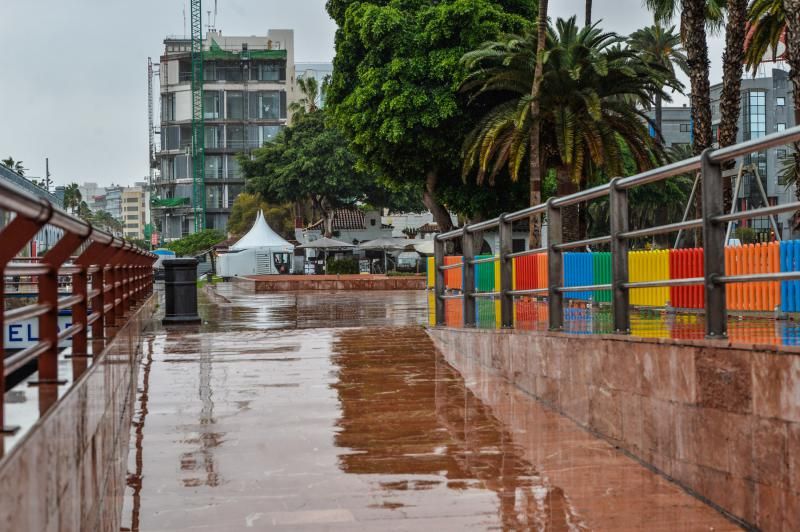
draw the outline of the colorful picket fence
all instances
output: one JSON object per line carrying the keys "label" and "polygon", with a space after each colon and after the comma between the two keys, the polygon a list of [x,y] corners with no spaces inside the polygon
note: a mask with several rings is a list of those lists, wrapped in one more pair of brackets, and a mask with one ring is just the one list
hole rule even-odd
{"label": "colorful picket fence", "polygon": [[[634,282],[703,277],[703,251],[700,247],[691,249],[631,251],[628,256],[629,281]],[[725,275],[738,275],[795,271],[800,271],[800,240],[727,247],[725,251]],[[800,312],[800,281],[733,283],[726,287],[727,306],[731,311],[773,311],[778,307],[785,312]],[[569,252],[563,254],[564,274],[563,282],[565,287],[607,284],[611,283],[611,254],[607,252]],[[678,309],[702,309],[704,305],[704,289],[702,283],[689,286],[630,289],[630,305],[641,307],[663,307],[668,304]],[[548,288],[548,266],[546,253],[513,258],[513,289],[518,290]],[[475,265],[475,286],[477,292],[497,292],[500,286],[499,260]],[[499,325],[500,315],[498,298],[480,298],[476,301],[479,326]],[[543,307],[534,304],[534,300],[521,299],[515,307],[515,322],[540,321]],[[566,299],[611,302],[611,290],[565,292]],[[449,290],[462,290],[463,268],[445,270],[445,287]],[[432,289],[435,281],[433,259],[428,262],[428,286]],[[445,256],[444,265],[460,263],[462,256]],[[453,309],[451,320],[462,319]],[[476,258],[488,258],[492,255],[484,255]]]}
{"label": "colorful picket fence", "polygon": [[[703,248],[698,248],[670,250],[670,279],[678,279],[703,277]],[[670,303],[673,307],[685,309],[702,309],[704,305],[704,290],[702,284],[687,286],[670,287]]]}
{"label": "colorful picket fence", "polygon": [[[778,242],[731,247],[725,248],[725,271],[727,275],[738,275],[777,272],[781,271],[780,262],[780,246]],[[747,311],[773,311],[780,303],[780,283],[776,282],[730,283],[726,287],[726,301],[728,309]]]}
{"label": "colorful picket fence", "polygon": [[[780,245],[779,257],[780,271],[785,272],[800,270],[800,240],[782,241]],[[800,281],[782,281],[780,284],[780,291],[781,309],[785,312],[800,312]]]}

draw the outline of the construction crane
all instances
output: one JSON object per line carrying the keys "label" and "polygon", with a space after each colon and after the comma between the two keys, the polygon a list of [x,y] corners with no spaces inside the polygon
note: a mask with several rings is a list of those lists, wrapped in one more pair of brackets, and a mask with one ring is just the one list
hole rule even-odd
{"label": "construction crane", "polygon": [[192,163],[193,191],[192,202],[195,232],[203,231],[205,225],[206,216],[205,187],[204,119],[203,98],[203,48],[202,25],[202,0],[190,0],[191,57],[191,89],[192,111]]}

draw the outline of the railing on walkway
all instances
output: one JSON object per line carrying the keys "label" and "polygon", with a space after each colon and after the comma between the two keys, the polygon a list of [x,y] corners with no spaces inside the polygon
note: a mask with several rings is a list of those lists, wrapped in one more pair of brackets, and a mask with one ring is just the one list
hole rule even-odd
{"label": "railing on walkway", "polygon": [[[438,235],[435,240],[435,321],[437,325],[446,325],[446,304],[448,299],[463,299],[463,326],[476,326],[476,301],[482,298],[497,298],[500,302],[500,324],[508,329],[514,326],[514,297],[547,296],[549,329],[563,330],[565,292],[610,291],[614,331],[624,334],[630,333],[630,289],[703,285],[704,295],[706,337],[727,339],[726,284],[795,280],[800,279],[800,271],[777,272],[737,275],[725,275],[725,248],[726,226],[728,222],[800,210],[800,201],[728,214],[724,212],[722,165],[738,157],[800,140],[800,126],[721,149],[708,149],[701,155],[625,178],[618,177],[605,184],[563,197],[555,197],[544,203]],[[702,227],[704,248],[702,277],[630,282],[628,267],[629,240]],[[701,171],[702,218],[648,228],[632,230],[629,225],[628,190],[694,171]],[[581,286],[565,286],[563,256],[566,251],[600,244],[611,244],[611,282]],[[569,242],[564,241],[562,231],[562,209],[608,196],[610,211],[610,235]],[[547,247],[512,253],[512,222],[543,214],[547,216]],[[547,287],[514,290],[513,285],[513,259],[537,254],[547,254]],[[475,285],[476,265],[499,262],[499,291],[477,292]],[[495,257],[475,258],[482,231],[499,229],[499,255]],[[460,294],[446,294],[446,273],[454,269],[462,269]],[[462,258],[460,262],[445,261],[445,242],[461,238]]]}
{"label": "railing on walkway", "polygon": [[[124,321],[125,313],[148,296],[152,289],[152,265],[156,256],[98,229],[81,219],[68,214],[44,200],[0,180],[0,214],[13,213],[13,217],[0,231],[0,346],[3,346],[7,323],[38,319],[39,339],[34,345],[3,358],[3,377],[0,381],[0,434],[16,432],[17,428],[4,425],[5,378],[29,363],[37,361],[38,377],[31,385],[56,387],[65,382],[58,374],[59,343],[72,339],[71,357],[74,362],[91,356],[87,339],[107,341]],[[64,236],[38,260],[14,260],[16,256],[46,224],[63,229]],[[5,311],[6,284],[18,285],[20,279],[31,279],[35,285],[37,302]],[[61,309],[72,309],[72,325],[58,332],[58,316]],[[71,295],[59,297],[59,278],[71,277]]]}

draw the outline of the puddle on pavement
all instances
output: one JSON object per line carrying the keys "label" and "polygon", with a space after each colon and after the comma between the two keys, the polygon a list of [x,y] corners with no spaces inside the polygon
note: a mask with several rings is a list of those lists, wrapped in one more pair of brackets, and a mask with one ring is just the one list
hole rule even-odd
{"label": "puddle on pavement", "polygon": [[227,303],[213,304],[203,298],[202,327],[159,329],[145,352],[130,446],[128,490],[123,510],[123,524],[133,530],[227,530],[293,527],[304,530],[537,530],[643,529],[722,530],[735,528],[714,511],[527,396],[471,363],[455,368],[438,354],[420,325],[427,321],[427,295],[423,292],[306,293],[266,295],[239,293],[226,288]]}

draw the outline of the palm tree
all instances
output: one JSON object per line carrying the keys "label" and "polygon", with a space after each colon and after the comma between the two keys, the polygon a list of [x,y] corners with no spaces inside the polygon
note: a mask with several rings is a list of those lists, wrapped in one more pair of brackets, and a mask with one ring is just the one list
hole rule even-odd
{"label": "palm tree", "polygon": [[793,86],[793,97],[795,108],[795,124],[800,124],[800,0],[753,0],[748,10],[747,19],[751,27],[746,45],[745,60],[747,65],[754,73],[765,56],[771,52],[774,60],[777,53],[779,40],[785,35],[786,54],[787,62],[790,67],[789,77]]}
{"label": "palm tree", "polygon": [[[728,0],[727,5],[726,43],[723,55],[723,83],[720,98],[720,107],[721,117],[718,142],[720,147],[730,146],[736,142],[741,104],[741,84],[745,51],[744,47],[746,32],[746,24],[747,0]],[[724,212],[729,212],[733,200],[732,195],[732,185],[730,179],[723,179],[723,194]],[[735,162],[731,161],[727,164],[732,167]]]}
{"label": "palm tree", "polygon": [[100,210],[95,212],[91,218],[91,223],[96,226],[116,234],[120,234],[123,229],[122,223],[106,211]]}
{"label": "palm tree", "polygon": [[92,213],[86,201],[81,201],[77,209],[77,215],[83,219],[87,221],[91,221]]}
{"label": "palm tree", "polygon": [[64,208],[70,210],[74,213],[79,209],[82,201],[82,196],[77,183],[71,183],[65,187],[63,203],[64,201]]}
{"label": "palm tree", "polygon": [[[539,0],[536,40],[536,57],[531,92],[530,111],[532,116],[540,116],[540,98],[544,67],[548,20],[548,0]],[[530,178],[529,186],[530,206],[541,204],[542,176],[540,145],[541,127],[537,122],[530,130],[529,162]],[[529,241],[529,249],[541,247],[541,215],[535,215],[530,218]]]}
{"label": "palm tree", "polygon": [[[491,109],[466,139],[464,169],[465,178],[477,167],[477,180],[492,183],[500,171],[507,167],[512,178],[517,180],[536,124],[541,130],[542,161],[556,170],[558,195],[573,193],[599,170],[608,175],[624,175],[622,146],[628,149],[637,169],[646,169],[662,159],[661,153],[647,133],[643,111],[630,102],[647,101],[666,84],[669,73],[665,70],[644,62],[633,51],[620,47],[623,39],[613,33],[604,33],[595,25],[578,29],[574,16],[568,20],[559,19],[554,27],[548,29],[543,77],[540,96],[540,112],[536,116],[531,113],[531,95],[527,90],[531,82],[535,47],[532,33],[522,37],[512,35],[499,42],[488,43],[464,57],[465,65],[472,71],[463,87],[475,98],[485,93],[514,94],[511,98]],[[577,209],[564,209],[565,239],[580,237]]]}
{"label": "palm tree", "polygon": [[0,164],[22,176],[24,176],[26,170],[23,166],[23,161],[15,161],[10,155],[8,158],[0,161]]}
{"label": "palm tree", "polygon": [[[681,92],[684,87],[677,79],[676,68],[688,75],[688,64],[686,55],[681,46],[680,35],[675,32],[675,25],[667,28],[656,22],[655,24],[638,30],[631,34],[628,40],[628,44],[639,56],[645,62],[656,65],[667,70],[670,77],[670,88]],[[664,144],[662,132],[662,115],[663,99],[659,90],[654,96],[655,119],[653,125],[655,130],[657,143]]]}
{"label": "palm tree", "polygon": [[305,114],[309,114],[315,112],[320,108],[318,102],[324,101],[325,94],[329,83],[329,78],[326,76],[321,85],[316,78],[312,77],[300,78],[296,80],[302,96],[298,99],[289,105],[289,109],[292,114],[292,122],[297,123]]}

